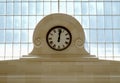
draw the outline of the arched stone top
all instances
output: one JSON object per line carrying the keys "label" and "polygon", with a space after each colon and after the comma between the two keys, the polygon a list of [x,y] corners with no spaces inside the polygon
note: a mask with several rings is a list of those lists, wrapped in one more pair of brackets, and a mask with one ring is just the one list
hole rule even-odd
{"label": "arched stone top", "polygon": [[[65,55],[73,56],[78,55],[76,56],[80,55],[78,56],[82,55],[80,56],[85,55],[89,55],[89,53],[84,49],[85,37],[84,31],[80,23],[73,17],[69,15],[60,13],[54,13],[56,14],[51,14],[45,17],[36,25],[33,36],[33,42],[34,46],[33,50],[30,54],[30,55],[51,56],[57,55],[64,56],[62,55],[66,56]],[[56,51],[52,49],[47,45],[46,40],[46,35],[49,30],[54,27],[56,26],[61,26],[65,27],[71,32],[72,38],[71,45],[66,49],[62,51]]]}

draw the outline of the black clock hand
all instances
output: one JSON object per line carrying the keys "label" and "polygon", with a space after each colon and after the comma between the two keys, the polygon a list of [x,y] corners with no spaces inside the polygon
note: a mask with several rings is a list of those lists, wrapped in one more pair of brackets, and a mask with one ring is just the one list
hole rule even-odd
{"label": "black clock hand", "polygon": [[59,29],[58,38],[58,42],[60,42],[60,41],[61,29]]}

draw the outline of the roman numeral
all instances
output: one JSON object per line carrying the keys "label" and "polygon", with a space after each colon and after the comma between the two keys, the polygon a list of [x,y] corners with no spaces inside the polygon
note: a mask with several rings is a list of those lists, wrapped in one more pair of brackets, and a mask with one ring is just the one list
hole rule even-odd
{"label": "roman numeral", "polygon": [[58,49],[60,49],[60,46],[58,46]]}
{"label": "roman numeral", "polygon": [[69,34],[67,33],[64,35],[67,36]]}
{"label": "roman numeral", "polygon": [[53,35],[51,32],[50,35]]}
{"label": "roman numeral", "polygon": [[56,32],[56,30],[52,30],[54,31],[55,34]]}
{"label": "roman numeral", "polygon": [[68,40],[71,38],[66,38]]}
{"label": "roman numeral", "polygon": [[52,40],[52,38],[47,38],[50,40]]}
{"label": "roman numeral", "polygon": [[66,44],[68,44],[67,40],[65,43]]}
{"label": "roman numeral", "polygon": [[63,47],[65,47],[64,44]]}
{"label": "roman numeral", "polygon": [[54,48],[57,46],[54,44],[53,47]]}
{"label": "roman numeral", "polygon": [[53,44],[53,41],[50,41],[50,44]]}
{"label": "roman numeral", "polygon": [[64,33],[64,30],[61,31]]}

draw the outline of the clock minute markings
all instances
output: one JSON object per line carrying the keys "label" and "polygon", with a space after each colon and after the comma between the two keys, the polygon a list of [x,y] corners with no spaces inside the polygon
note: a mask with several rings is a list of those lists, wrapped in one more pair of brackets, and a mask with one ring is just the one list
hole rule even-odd
{"label": "clock minute markings", "polygon": [[50,44],[53,44],[53,41],[50,41]]}
{"label": "clock minute markings", "polygon": [[65,40],[65,44],[68,44],[67,40],[66,42]]}
{"label": "clock minute markings", "polygon": [[50,33],[51,36],[54,34]]}
{"label": "clock minute markings", "polygon": [[60,49],[60,46],[58,46],[58,49]]}
{"label": "clock minute markings", "polygon": [[54,44],[53,47],[54,48],[57,46]]}
{"label": "clock minute markings", "polygon": [[67,33],[64,35],[67,36],[69,34]]}
{"label": "clock minute markings", "polygon": [[55,28],[54,30],[53,30],[55,34],[56,32]]}
{"label": "clock minute markings", "polygon": [[65,47],[63,44],[63,49]]}
{"label": "clock minute markings", "polygon": [[64,29],[62,29],[63,34],[64,33]]}
{"label": "clock minute markings", "polygon": [[68,40],[71,38],[66,38]]}
{"label": "clock minute markings", "polygon": [[50,40],[52,40],[52,38],[47,38]]}

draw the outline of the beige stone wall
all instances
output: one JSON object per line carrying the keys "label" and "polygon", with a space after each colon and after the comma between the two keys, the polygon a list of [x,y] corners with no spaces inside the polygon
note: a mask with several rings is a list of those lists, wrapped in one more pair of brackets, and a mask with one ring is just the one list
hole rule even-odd
{"label": "beige stone wall", "polygon": [[51,62],[53,61],[44,62],[38,61],[20,60],[18,61],[6,61],[0,62],[0,83],[36,83],[72,83],[108,83],[120,83],[120,62],[110,61],[104,61],[100,60],[96,61],[87,61],[71,62],[67,61],[69,62],[62,61],[64,62]]}

